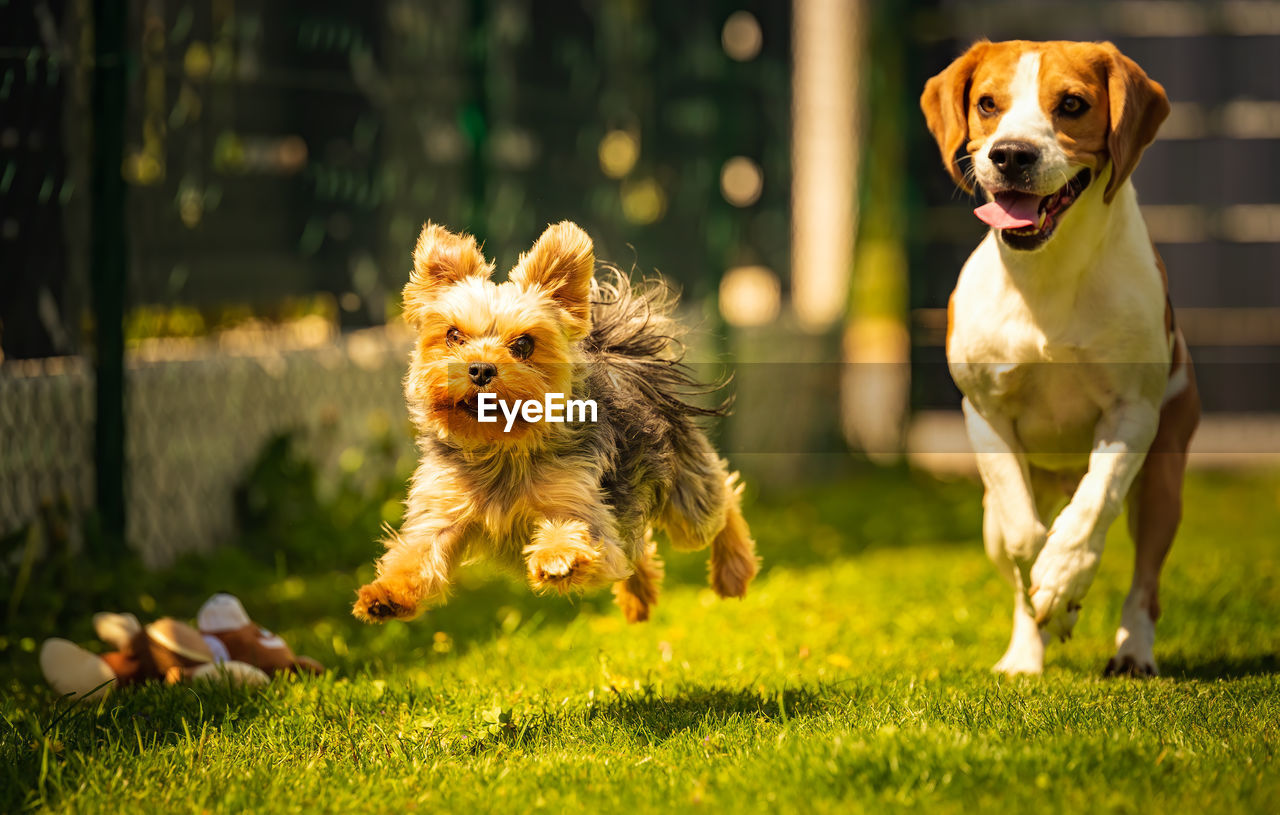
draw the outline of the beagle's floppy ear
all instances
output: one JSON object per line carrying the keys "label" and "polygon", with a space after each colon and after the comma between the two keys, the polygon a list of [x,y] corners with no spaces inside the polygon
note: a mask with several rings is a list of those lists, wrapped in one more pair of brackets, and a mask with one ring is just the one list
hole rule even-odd
{"label": "beagle's floppy ear", "polygon": [[404,316],[411,324],[420,325],[425,309],[442,288],[470,277],[488,278],[495,269],[482,255],[473,236],[452,233],[440,226],[428,222],[423,228],[413,252],[413,270],[402,294]]}
{"label": "beagle's floppy ear", "polygon": [[1109,106],[1109,124],[1107,147],[1112,163],[1111,177],[1104,193],[1104,202],[1110,203],[1136,167],[1145,148],[1154,141],[1158,129],[1171,110],[1164,88],[1149,77],[1134,61],[1120,53],[1112,43],[1103,43],[1109,57],[1107,72]]}
{"label": "beagle's floppy ear", "polygon": [[968,192],[973,192],[973,188],[955,156],[968,140],[968,94],[974,71],[991,45],[987,40],[979,40],[944,70],[927,81],[920,102],[928,127],[937,142],[945,166],[956,184]]}
{"label": "beagle's floppy ear", "polygon": [[576,334],[583,335],[590,329],[590,292],[594,271],[594,258],[593,243],[584,230],[571,221],[562,221],[547,228],[528,252],[522,254],[517,265],[510,275],[510,280],[522,288],[540,290],[558,304],[567,314]]}

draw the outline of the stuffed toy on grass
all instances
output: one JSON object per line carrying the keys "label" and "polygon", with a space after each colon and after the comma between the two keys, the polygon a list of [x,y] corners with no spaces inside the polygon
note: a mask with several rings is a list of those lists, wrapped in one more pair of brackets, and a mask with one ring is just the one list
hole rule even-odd
{"label": "stuffed toy on grass", "polygon": [[197,626],[218,659],[248,663],[268,673],[319,674],[325,671],[324,666],[310,657],[296,656],[288,645],[278,636],[254,623],[236,597],[226,593],[217,593],[204,603],[197,616]]}
{"label": "stuffed toy on grass", "polygon": [[269,682],[269,672],[320,673],[325,669],[317,662],[305,657],[297,657],[281,639],[252,623],[239,601],[229,594],[215,594],[201,609],[198,621],[201,631],[171,618],[162,618],[143,627],[133,614],[100,613],[94,616],[95,634],[116,650],[99,655],[59,637],[43,642],[38,660],[47,682],[59,693],[95,698],[107,694],[111,689],[155,680],[171,684],[206,680],[225,681],[242,686],[259,686]]}

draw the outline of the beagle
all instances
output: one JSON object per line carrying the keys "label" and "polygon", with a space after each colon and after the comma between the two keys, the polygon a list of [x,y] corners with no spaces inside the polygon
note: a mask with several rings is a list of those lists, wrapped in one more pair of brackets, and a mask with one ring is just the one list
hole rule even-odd
{"label": "beagle", "polygon": [[1107,531],[1127,501],[1137,561],[1106,675],[1155,675],[1154,648],[1160,570],[1178,527],[1188,442],[1198,423],[1200,408],[1192,364],[1169,301],[1167,275],[1142,219],[1130,176],[1170,109],[1164,89],[1111,43],[980,41],[926,84],[920,105],[954,182],[970,192],[979,187],[989,201],[974,212],[991,229],[964,265],[949,303],[946,347],[949,370],[964,396],[963,412],[985,490],[983,534],[986,552],[1015,587],[1013,634],[1007,651],[993,669],[1007,674],[1041,673],[1049,639],[1069,636],[1099,563]]}

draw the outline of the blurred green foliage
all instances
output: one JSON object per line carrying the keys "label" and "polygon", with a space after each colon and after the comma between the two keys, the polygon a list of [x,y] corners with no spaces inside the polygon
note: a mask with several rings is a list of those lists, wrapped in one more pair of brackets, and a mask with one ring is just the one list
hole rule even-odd
{"label": "blurred green foliage", "polygon": [[269,441],[235,493],[236,516],[241,535],[236,545],[282,575],[359,562],[369,551],[384,525],[398,526],[403,509],[402,502],[409,474],[387,429],[361,448],[346,451],[348,460],[357,461],[357,467],[340,467],[336,483],[323,487],[317,464],[301,452],[296,434],[280,434]]}
{"label": "blurred green foliage", "polygon": [[336,324],[338,307],[333,297],[324,293],[285,298],[267,307],[252,307],[246,304],[208,305],[159,305],[134,307],[126,314],[124,331],[126,342],[132,344],[142,340],[158,338],[191,338],[202,337],[251,324],[273,326],[290,323],[308,317],[318,317],[331,324]]}

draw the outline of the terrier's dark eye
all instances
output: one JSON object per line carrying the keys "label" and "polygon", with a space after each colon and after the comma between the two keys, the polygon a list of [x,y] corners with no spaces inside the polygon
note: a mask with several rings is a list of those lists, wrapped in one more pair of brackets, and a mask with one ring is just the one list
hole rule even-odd
{"label": "terrier's dark eye", "polygon": [[451,346],[463,344],[463,338],[461,332],[454,328],[450,328],[446,333],[446,344]]}
{"label": "terrier's dark eye", "polygon": [[1090,108],[1088,104],[1082,97],[1072,94],[1066,94],[1060,103],[1058,111],[1060,114],[1071,117],[1078,116],[1082,114]]}
{"label": "terrier's dark eye", "polygon": [[519,359],[526,359],[532,354],[534,347],[534,339],[527,335],[522,335],[514,340],[508,347],[513,356]]}
{"label": "terrier's dark eye", "polygon": [[997,109],[995,101],[990,95],[980,97],[977,103],[978,110],[985,115],[990,115],[996,113]]}

